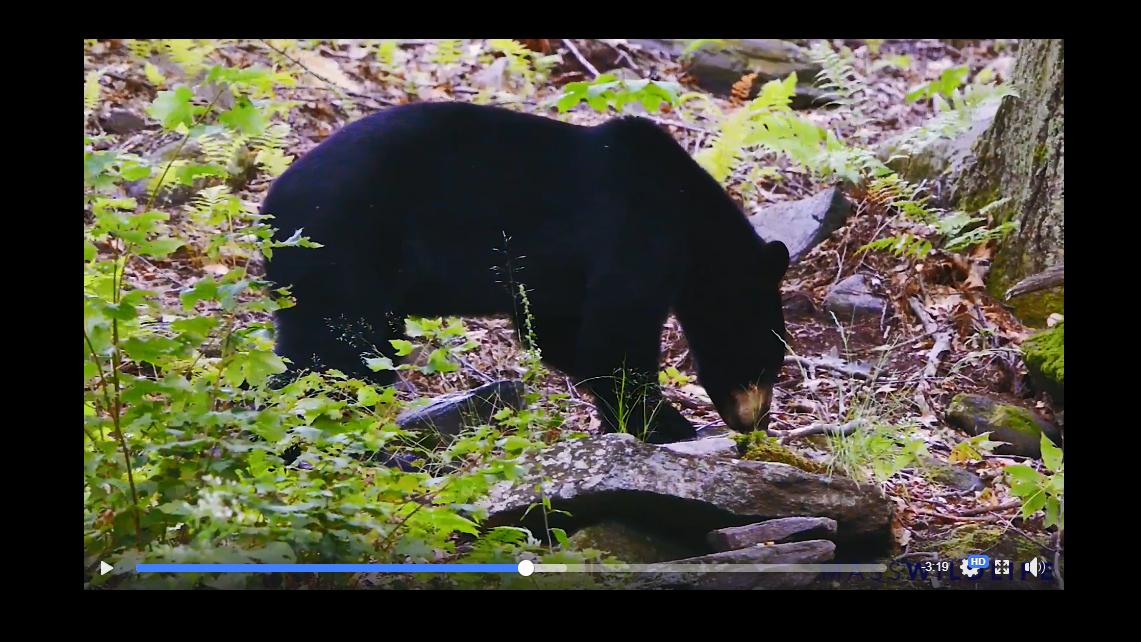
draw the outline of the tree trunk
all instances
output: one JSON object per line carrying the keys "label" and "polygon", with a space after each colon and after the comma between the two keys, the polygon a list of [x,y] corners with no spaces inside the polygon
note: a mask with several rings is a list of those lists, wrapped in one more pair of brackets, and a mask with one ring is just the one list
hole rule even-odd
{"label": "tree trunk", "polygon": [[[953,199],[961,208],[971,212],[1001,198],[1011,199],[995,213],[997,223],[1014,218],[1020,227],[999,245],[988,279],[988,288],[997,298],[1022,278],[1062,263],[1064,256],[1064,40],[1023,40],[1012,73],[1012,82],[1020,97],[1005,98],[991,126],[975,145],[976,163],[964,172],[955,188]],[[1064,287],[1021,297],[1012,302],[1015,312],[1024,322],[1034,325],[1042,324],[1050,313],[1063,311]]]}

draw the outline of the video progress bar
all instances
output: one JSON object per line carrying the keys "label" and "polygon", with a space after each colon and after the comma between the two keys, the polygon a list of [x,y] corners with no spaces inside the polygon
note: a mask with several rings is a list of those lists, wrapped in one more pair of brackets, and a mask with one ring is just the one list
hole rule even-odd
{"label": "video progress bar", "polygon": [[888,568],[882,564],[706,564],[684,563],[622,564],[537,564],[527,560],[516,564],[269,564],[247,563],[221,564],[137,564],[135,571],[141,573],[276,573],[314,572],[319,573],[516,573],[526,576],[536,573],[884,573]]}

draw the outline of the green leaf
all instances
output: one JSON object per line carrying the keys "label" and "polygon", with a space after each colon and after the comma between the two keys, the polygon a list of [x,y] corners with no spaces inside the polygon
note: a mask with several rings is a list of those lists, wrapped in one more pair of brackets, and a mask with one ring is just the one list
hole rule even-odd
{"label": "green leaf", "polygon": [[181,124],[188,126],[193,125],[195,109],[191,102],[193,97],[192,91],[183,85],[173,90],[159,92],[155,99],[147,110],[148,114],[161,122],[164,128],[173,129]]}
{"label": "green leaf", "polygon": [[1039,486],[1042,480],[1042,475],[1032,468],[1024,465],[1010,465],[1005,467],[1004,472],[1010,479],[1013,493],[1020,494],[1020,491],[1030,490],[1031,492]]}
{"label": "green leaf", "polygon": [[139,243],[135,250],[139,255],[158,258],[165,257],[184,245],[184,241],[179,239],[167,237],[164,237]]}
{"label": "green leaf", "polygon": [[236,103],[234,107],[219,116],[219,121],[231,129],[235,130],[248,135],[257,135],[265,132],[266,124],[263,114],[251,102],[248,98],[242,97]]}
{"label": "green leaf", "polygon": [[[235,355],[235,361],[239,366],[242,379],[256,386],[265,382],[271,375],[283,373],[287,368],[283,360],[271,351],[252,350],[247,352],[240,352]],[[240,385],[240,380],[233,385]]]}
{"label": "green leaf", "polygon": [[365,362],[366,366],[371,370],[375,372],[382,371],[390,371],[396,369],[391,359],[387,357],[366,358]]}
{"label": "green leaf", "polygon": [[569,546],[569,539],[564,529],[558,528],[551,528],[550,531],[554,536],[559,546],[565,548]]}
{"label": "green leaf", "polygon": [[405,334],[410,337],[419,337],[424,336],[425,332],[423,325],[424,319],[419,319],[412,317],[408,317],[405,321]]}
{"label": "green leaf", "polygon": [[143,179],[147,177],[151,174],[152,168],[144,164],[129,161],[124,163],[120,168],[119,172],[122,179],[131,182]]}
{"label": "green leaf", "polygon": [[519,435],[512,435],[503,440],[503,448],[508,452],[512,453],[521,451],[531,446],[532,442],[526,438]]}
{"label": "green leaf", "polygon": [[225,168],[218,165],[208,164],[187,163],[178,165],[173,173],[174,180],[183,185],[192,185],[195,179],[202,176],[211,176],[223,178],[227,178],[229,174]]}
{"label": "green leaf", "polygon": [[279,176],[287,169],[294,159],[294,156],[288,155],[283,151],[275,148],[269,149],[260,149],[255,156],[255,162],[259,165],[269,174],[274,177]]}
{"label": "green leaf", "polygon": [[1045,504],[1046,515],[1045,516],[1044,526],[1048,528],[1059,524],[1060,508],[1060,501],[1053,497],[1048,497]]}
{"label": "green leaf", "polygon": [[461,516],[449,510],[436,510],[431,513],[429,520],[436,529],[443,533],[449,533],[456,531],[473,535],[479,535],[480,529],[476,523]]}
{"label": "green leaf", "polygon": [[181,348],[181,344],[175,340],[160,336],[151,336],[147,337],[131,337],[122,343],[123,350],[135,361],[161,364],[162,358],[172,356]]}
{"label": "green leaf", "polygon": [[204,340],[218,323],[217,318],[204,316],[176,320],[171,325],[172,330],[179,333],[196,342],[200,342]]}
{"label": "green leaf", "polygon": [[390,344],[396,349],[396,356],[406,356],[410,354],[414,348],[414,345],[410,341],[398,339],[389,340]]}
{"label": "green leaf", "polygon": [[160,87],[166,82],[166,78],[158,68],[153,64],[147,61],[144,66],[144,72],[147,79],[150,83],[156,87]]}
{"label": "green leaf", "polygon": [[424,372],[428,374],[445,373],[456,372],[460,366],[449,359],[450,354],[447,349],[441,348],[433,351],[429,357],[427,365],[424,368]]}
{"label": "green leaf", "polygon": [[95,245],[89,241],[85,239],[84,242],[84,261],[91,261],[95,259],[97,255],[97,249]]}
{"label": "green leaf", "polygon": [[374,388],[368,385],[360,387],[357,391],[357,402],[359,405],[368,407],[375,406],[380,400],[380,396]]}
{"label": "green leaf", "polygon": [[1041,509],[1046,505],[1047,495],[1043,492],[1038,492],[1030,497],[1023,505],[1021,513],[1024,518],[1028,518]]}
{"label": "green leaf", "polygon": [[1063,463],[1063,451],[1055,445],[1045,434],[1042,434],[1040,444],[1043,462],[1047,469],[1054,472],[1060,471]]}
{"label": "green leaf", "polygon": [[207,277],[200,280],[191,288],[182,292],[180,297],[184,310],[189,311],[194,309],[196,303],[200,301],[212,301],[217,299],[218,295],[218,283],[211,277]]}

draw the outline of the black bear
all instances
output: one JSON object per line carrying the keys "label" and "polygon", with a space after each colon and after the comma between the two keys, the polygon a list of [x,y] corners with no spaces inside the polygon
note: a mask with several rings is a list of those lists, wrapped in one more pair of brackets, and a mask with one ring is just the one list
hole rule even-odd
{"label": "black bear", "polygon": [[[669,134],[647,119],[626,116],[590,128],[503,109],[460,103],[424,103],[391,108],[351,123],[294,163],[271,187],[261,210],[274,218],[280,241],[300,230],[324,248],[277,251],[267,266],[268,279],[291,287],[298,305],[277,312],[277,351],[297,368],[335,368],[353,376],[377,378],[363,363],[362,353],[395,355],[388,340],[401,337],[404,316],[513,316],[517,329],[522,325],[519,286],[524,285],[537,342],[547,363],[577,379],[594,396],[602,424],[659,443],[694,437],[694,427],[661,397],[657,384],[661,329],[671,309],[681,322],[702,383],[727,425],[742,431],[765,426],[773,384],[782,366],[785,344],[779,283],[790,262],[785,245],[760,239],[736,204]],[[390,384],[392,372],[383,372],[379,381]]]}

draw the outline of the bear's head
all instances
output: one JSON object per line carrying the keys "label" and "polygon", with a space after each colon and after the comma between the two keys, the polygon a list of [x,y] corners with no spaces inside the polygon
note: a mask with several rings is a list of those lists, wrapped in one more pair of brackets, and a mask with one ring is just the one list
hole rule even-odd
{"label": "bear's head", "polygon": [[786,350],[784,317],[780,289],[780,282],[788,268],[790,260],[787,247],[781,241],[765,242],[743,268],[748,274],[734,280],[741,289],[725,307],[726,329],[704,342],[710,348],[696,358],[708,361],[708,367],[698,366],[701,381],[719,413],[729,427],[739,432],[763,430],[768,426],[773,386],[782,368]]}

